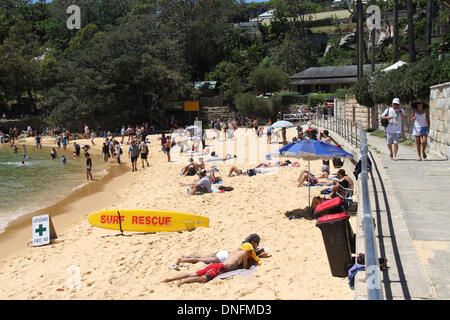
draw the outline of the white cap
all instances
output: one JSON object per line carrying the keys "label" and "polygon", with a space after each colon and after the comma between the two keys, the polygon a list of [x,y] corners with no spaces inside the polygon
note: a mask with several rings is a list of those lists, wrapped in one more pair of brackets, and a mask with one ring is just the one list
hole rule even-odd
{"label": "white cap", "polygon": [[392,102],[392,104],[400,104],[400,99],[398,98],[394,98]]}

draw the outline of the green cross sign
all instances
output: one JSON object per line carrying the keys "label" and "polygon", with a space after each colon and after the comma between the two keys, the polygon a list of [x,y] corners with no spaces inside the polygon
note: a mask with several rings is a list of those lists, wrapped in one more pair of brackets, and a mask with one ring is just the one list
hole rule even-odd
{"label": "green cross sign", "polygon": [[44,228],[42,224],[39,224],[39,228],[34,230],[36,231],[34,232],[39,233],[39,236],[42,236],[43,232],[47,231],[46,230],[46,228]]}

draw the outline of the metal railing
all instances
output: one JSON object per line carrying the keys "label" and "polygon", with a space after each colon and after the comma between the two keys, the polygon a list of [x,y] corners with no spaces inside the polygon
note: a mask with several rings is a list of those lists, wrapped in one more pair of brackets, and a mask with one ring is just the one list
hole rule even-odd
{"label": "metal railing", "polygon": [[374,220],[372,216],[368,188],[368,181],[367,166],[368,160],[367,156],[368,148],[366,132],[360,123],[350,120],[336,117],[321,115],[317,115],[313,119],[309,120],[311,123],[334,132],[356,147],[360,149],[361,171],[362,201],[363,199],[363,213],[362,224],[364,233],[365,251],[365,261],[366,281],[369,300],[383,300],[383,296],[381,288],[381,277],[378,259],[378,251],[376,246],[374,228],[375,230]]}

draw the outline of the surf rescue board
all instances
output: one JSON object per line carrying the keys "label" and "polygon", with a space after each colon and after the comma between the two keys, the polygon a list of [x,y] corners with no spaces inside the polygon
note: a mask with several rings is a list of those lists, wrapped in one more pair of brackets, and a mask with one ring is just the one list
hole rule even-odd
{"label": "surf rescue board", "polygon": [[174,232],[190,230],[200,227],[209,227],[209,218],[202,216],[189,213],[170,211],[152,210],[132,209],[122,210],[107,210],[95,212],[89,215],[88,222],[92,225],[96,227],[107,229],[123,231],[140,232]]}

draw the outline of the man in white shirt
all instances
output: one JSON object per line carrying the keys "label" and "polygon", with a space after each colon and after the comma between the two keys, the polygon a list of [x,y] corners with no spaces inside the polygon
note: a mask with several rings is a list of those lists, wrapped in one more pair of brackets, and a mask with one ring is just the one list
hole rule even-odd
{"label": "man in white shirt", "polygon": [[[387,144],[390,154],[390,158],[397,161],[398,145],[402,128],[402,118],[406,118],[406,114],[403,109],[400,108],[400,98],[394,98],[392,102],[392,107],[390,107],[385,110],[380,118],[382,120],[387,120],[390,122],[386,128],[386,132]],[[394,145],[394,148],[391,146]]]}
{"label": "man in white shirt", "polygon": [[202,169],[198,174],[200,178],[200,180],[196,182],[191,185],[191,189],[189,193],[189,195],[195,195],[198,191],[202,191],[207,193],[211,193],[212,192],[210,179],[207,177],[207,173],[205,169]]}

